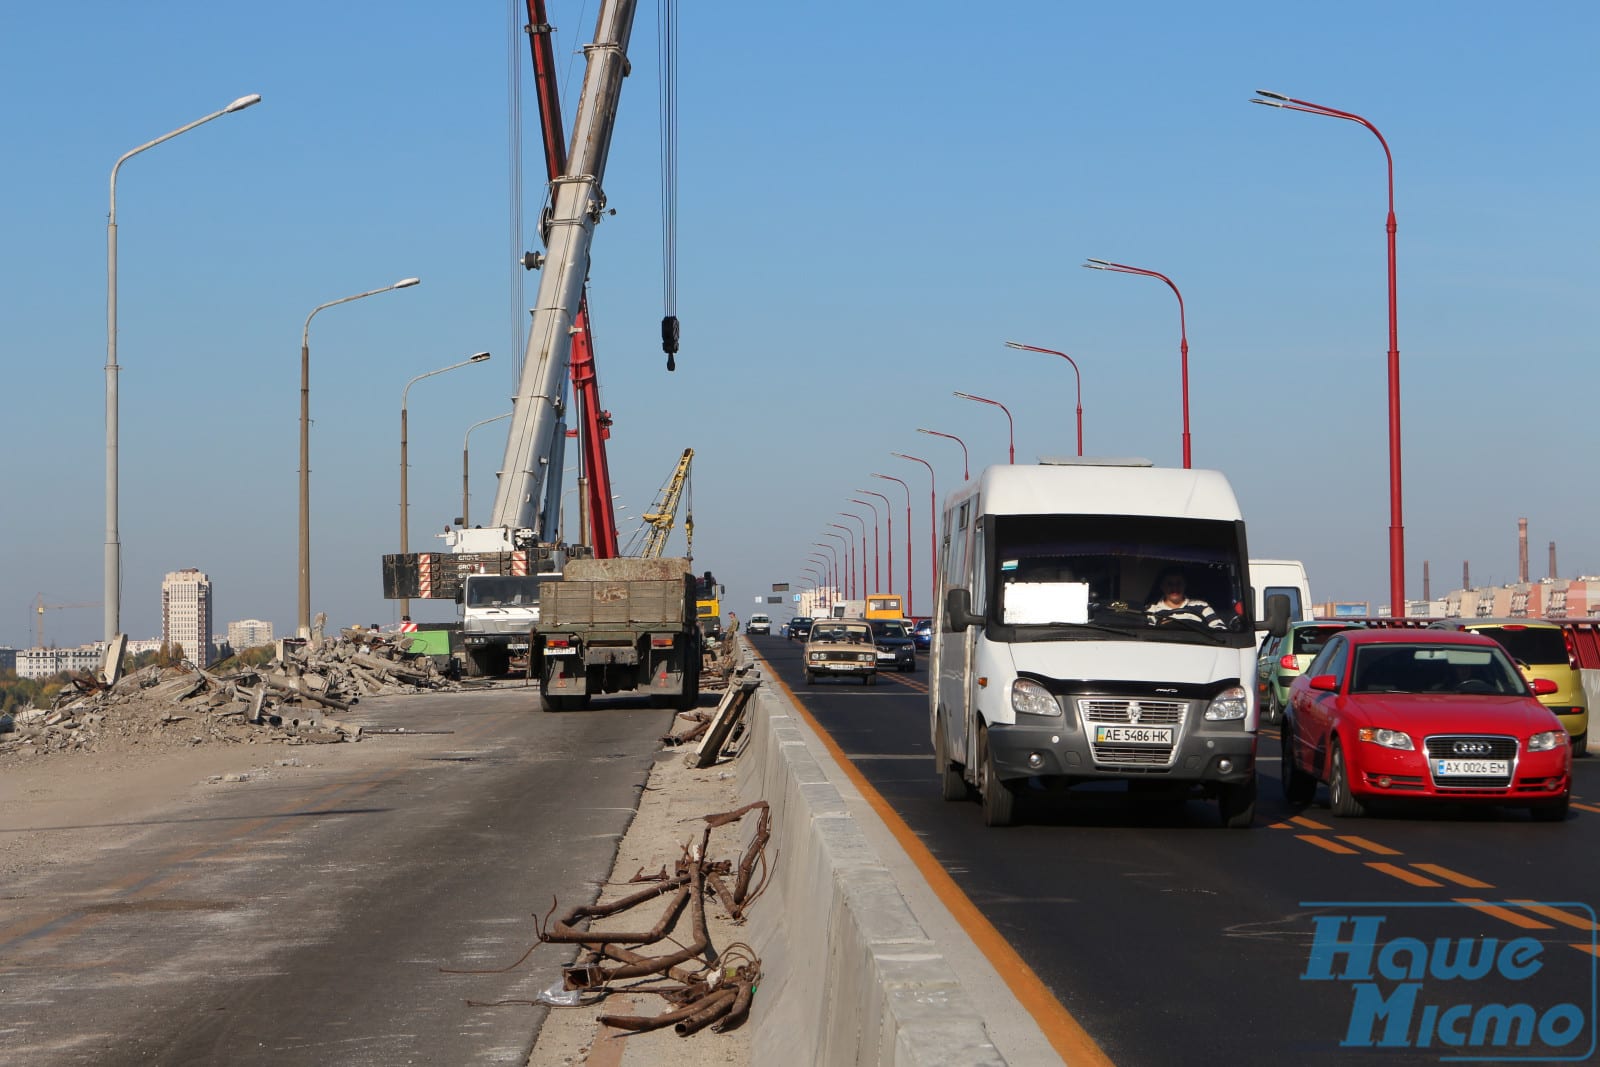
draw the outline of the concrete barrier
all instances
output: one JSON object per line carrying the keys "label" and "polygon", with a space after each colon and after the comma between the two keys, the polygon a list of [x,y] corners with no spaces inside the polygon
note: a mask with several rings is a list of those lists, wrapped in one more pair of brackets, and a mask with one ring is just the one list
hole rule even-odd
{"label": "concrete barrier", "polygon": [[1006,1063],[974,1003],[941,949],[919,923],[889,867],[860,828],[827,770],[833,764],[782,692],[763,681],[747,707],[748,740],[739,761],[741,802],[766,799],[772,811],[772,838],[767,849],[773,879],[750,915],[751,945],[763,961],[763,977],[752,1010],[754,1063],[971,1067]]}

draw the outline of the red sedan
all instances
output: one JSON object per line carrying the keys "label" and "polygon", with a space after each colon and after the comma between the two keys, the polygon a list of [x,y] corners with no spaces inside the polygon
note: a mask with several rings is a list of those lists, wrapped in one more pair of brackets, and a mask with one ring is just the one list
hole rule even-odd
{"label": "red sedan", "polygon": [[1568,816],[1571,756],[1567,733],[1557,718],[1534,697],[1553,684],[1540,678],[1529,683],[1495,641],[1472,634],[1411,629],[1353,629],[1335,635],[1291,687],[1282,732],[1282,780],[1286,799],[1294,805],[1310,804],[1320,781],[1328,782],[1331,812],[1339,816],[1360,816],[1371,800],[1424,799],[1528,807],[1534,819],[1559,822]]}

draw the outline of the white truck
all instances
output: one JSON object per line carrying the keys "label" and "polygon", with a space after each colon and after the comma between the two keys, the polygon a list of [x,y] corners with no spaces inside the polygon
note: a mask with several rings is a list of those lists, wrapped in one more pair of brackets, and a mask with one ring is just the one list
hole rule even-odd
{"label": "white truck", "polygon": [[[960,800],[977,790],[987,826],[1009,825],[1029,787],[1121,780],[1134,790],[1214,796],[1227,827],[1251,826],[1256,794],[1255,611],[1249,583],[1245,526],[1229,483],[1218,471],[1156,468],[1141,460],[1048,460],[1038,465],[991,466],[946,499],[941,523],[937,605],[930,654],[930,726],[943,798]],[[1187,579],[1187,608],[1151,613],[1173,573]]]}

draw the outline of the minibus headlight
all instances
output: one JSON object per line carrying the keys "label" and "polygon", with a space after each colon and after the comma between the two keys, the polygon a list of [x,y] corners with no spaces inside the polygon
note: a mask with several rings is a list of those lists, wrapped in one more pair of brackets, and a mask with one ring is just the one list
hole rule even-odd
{"label": "minibus headlight", "polygon": [[1214,697],[1205,710],[1204,718],[1209,721],[1241,720],[1247,715],[1248,706],[1246,691],[1241,687],[1235,686],[1224,690]]}
{"label": "minibus headlight", "polygon": [[1013,710],[1020,714],[1060,716],[1062,710],[1055,698],[1040,683],[1024,678],[1018,678],[1013,683],[1011,689],[1011,701]]}

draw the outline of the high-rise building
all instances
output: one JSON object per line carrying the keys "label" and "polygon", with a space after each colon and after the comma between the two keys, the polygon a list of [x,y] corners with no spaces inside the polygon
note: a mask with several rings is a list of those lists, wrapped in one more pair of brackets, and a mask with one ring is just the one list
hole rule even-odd
{"label": "high-rise building", "polygon": [[229,622],[227,630],[227,644],[237,653],[255,647],[272,643],[274,639],[273,626],[271,622],[254,619],[248,619]]}
{"label": "high-rise building", "polygon": [[212,662],[212,589],[208,576],[194,567],[166,574],[162,584],[162,641],[170,647],[180,646],[185,658],[202,667]]}

